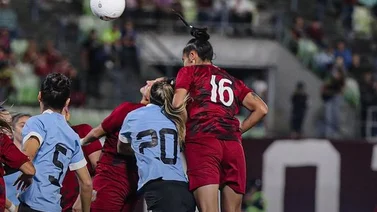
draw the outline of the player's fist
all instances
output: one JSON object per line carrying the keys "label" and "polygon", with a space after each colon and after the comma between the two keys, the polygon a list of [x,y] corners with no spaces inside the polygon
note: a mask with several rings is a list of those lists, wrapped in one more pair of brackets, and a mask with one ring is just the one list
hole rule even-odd
{"label": "player's fist", "polygon": [[80,197],[79,195],[75,202],[72,208],[73,212],[82,212],[81,201]]}

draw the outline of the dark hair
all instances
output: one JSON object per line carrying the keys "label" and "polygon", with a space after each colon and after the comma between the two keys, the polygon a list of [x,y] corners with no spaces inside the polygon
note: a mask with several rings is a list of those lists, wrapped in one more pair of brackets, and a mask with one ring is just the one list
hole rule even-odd
{"label": "dark hair", "polygon": [[[0,115],[0,133],[4,133],[6,134],[8,132],[12,132],[12,128],[11,127],[6,120],[4,120]],[[5,108],[1,106],[1,103],[0,105],[0,113],[8,112]]]}
{"label": "dark hair", "polygon": [[207,28],[202,28],[194,27],[188,24],[180,14],[176,13],[175,13],[188,28],[190,28],[190,33],[194,38],[189,41],[186,45],[186,46],[183,50],[183,54],[188,54],[192,51],[196,51],[200,59],[204,61],[212,61],[214,56],[213,48],[211,44],[208,40],[210,39],[210,35],[207,32]]}
{"label": "dark hair", "polygon": [[45,107],[45,108],[49,108],[57,110],[62,110],[64,107],[67,100],[70,96],[71,88],[71,83],[69,79],[69,78],[62,74],[58,73],[50,73],[46,78],[43,82],[42,82],[40,91],[41,93],[41,100]]}
{"label": "dark hair", "polygon": [[172,104],[174,93],[174,79],[166,79],[158,82],[155,82],[151,88],[150,95],[150,103],[160,106],[162,109],[163,114],[175,124],[178,132],[178,138],[181,146],[184,141],[186,128],[185,125],[185,121],[180,114],[184,111],[186,107],[185,103],[180,106],[181,107],[175,108]]}
{"label": "dark hair", "polygon": [[31,115],[30,114],[24,113],[18,113],[12,116],[12,127],[15,128],[15,126],[19,119],[23,117],[29,117],[30,119]]}

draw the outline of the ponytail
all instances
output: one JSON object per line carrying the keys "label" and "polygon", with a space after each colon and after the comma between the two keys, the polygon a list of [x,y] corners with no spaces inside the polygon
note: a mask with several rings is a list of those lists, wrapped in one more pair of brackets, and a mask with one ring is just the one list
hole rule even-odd
{"label": "ponytail", "polygon": [[157,105],[161,106],[163,114],[174,123],[177,129],[178,136],[178,140],[181,146],[184,142],[186,133],[186,127],[184,117],[183,119],[182,114],[186,108],[186,99],[181,106],[177,108],[173,106],[172,102],[174,95],[174,80],[167,80],[165,81],[161,81],[154,84],[151,89],[150,102]]}

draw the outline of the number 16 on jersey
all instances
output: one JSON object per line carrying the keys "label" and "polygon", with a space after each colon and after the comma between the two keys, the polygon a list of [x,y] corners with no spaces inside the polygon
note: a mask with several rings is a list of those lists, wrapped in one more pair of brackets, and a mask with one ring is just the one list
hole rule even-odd
{"label": "number 16 on jersey", "polygon": [[[234,93],[231,87],[224,84],[226,83],[230,85],[232,85],[232,81],[228,79],[224,78],[221,78],[218,83],[218,86],[216,83],[216,75],[213,75],[212,74],[210,83],[212,87],[211,94],[211,101],[215,103],[217,103],[217,96],[219,96],[219,99],[222,104],[229,107],[230,106],[233,104],[234,98]],[[228,95],[228,100],[225,100],[225,91]]]}

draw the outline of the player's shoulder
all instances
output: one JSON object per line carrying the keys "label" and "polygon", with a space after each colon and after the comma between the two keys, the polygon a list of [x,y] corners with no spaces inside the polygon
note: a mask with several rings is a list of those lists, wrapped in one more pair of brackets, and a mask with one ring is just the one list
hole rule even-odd
{"label": "player's shoulder", "polygon": [[126,102],[124,102],[120,104],[115,110],[130,111],[132,111],[141,107],[145,106],[145,105],[138,103]]}
{"label": "player's shoulder", "polygon": [[46,114],[38,114],[40,115],[36,115],[29,118],[26,122],[26,124],[32,124],[39,123],[43,125],[45,124],[43,123],[49,121],[48,116],[47,118]]}
{"label": "player's shoulder", "polygon": [[133,118],[134,118],[141,115],[141,114],[145,114],[146,111],[148,111],[148,107],[144,106],[142,107],[140,107],[135,109],[131,111],[127,114],[128,119]]}
{"label": "player's shoulder", "polygon": [[78,125],[72,126],[71,127],[80,137],[81,138],[85,137],[92,129],[92,127],[90,125],[86,124],[82,124]]}

